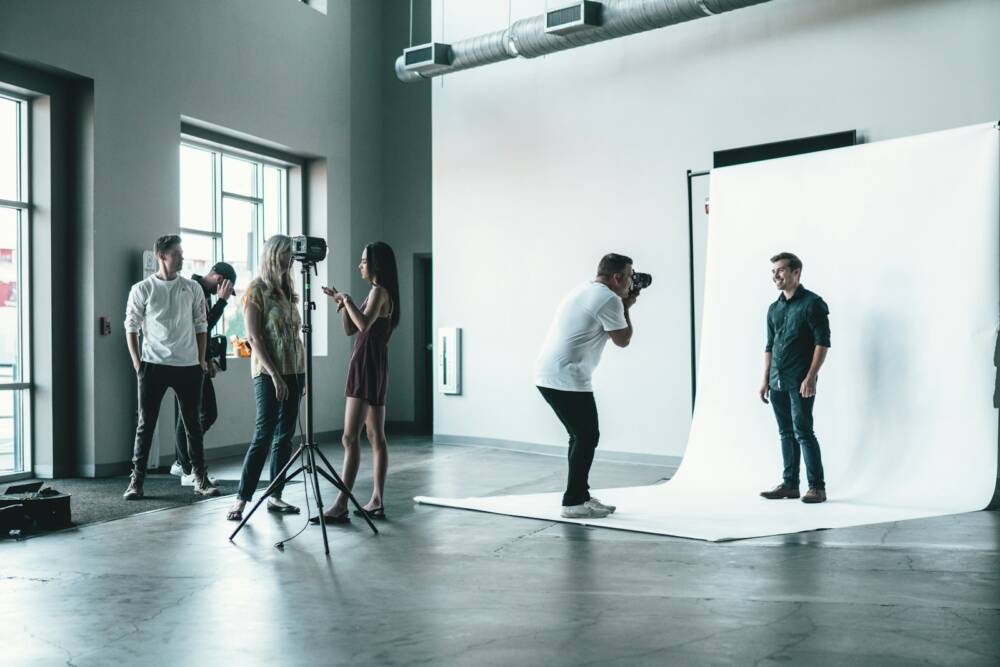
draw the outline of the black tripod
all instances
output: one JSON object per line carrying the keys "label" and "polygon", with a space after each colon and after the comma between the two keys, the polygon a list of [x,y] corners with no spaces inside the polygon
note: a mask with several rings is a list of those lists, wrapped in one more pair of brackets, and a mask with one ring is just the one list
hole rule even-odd
{"label": "black tripod", "polygon": [[[307,477],[306,484],[311,482],[318,507],[320,523],[322,530],[325,554],[330,554],[319,482],[320,475],[340,491],[346,494],[375,534],[379,531],[317,445],[314,439],[312,402],[313,392],[312,388],[311,313],[315,306],[311,299],[311,281],[310,270],[316,271],[316,262],[300,260],[302,265],[303,303],[303,325],[305,360],[305,376],[306,394],[305,398],[306,422],[306,430],[304,440],[288,462],[271,482],[258,500],[229,537],[231,542],[263,502],[274,493],[278,481],[284,478],[286,472],[302,457],[301,465],[286,477],[286,484],[303,471]],[[278,549],[283,549],[285,540],[275,544]],[[306,493],[308,498],[308,487]]]}

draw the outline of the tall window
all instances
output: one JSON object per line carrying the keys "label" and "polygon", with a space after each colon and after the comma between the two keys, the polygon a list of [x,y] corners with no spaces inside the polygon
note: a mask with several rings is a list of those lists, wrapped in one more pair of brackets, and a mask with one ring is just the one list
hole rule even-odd
{"label": "tall window", "polygon": [[28,177],[28,100],[0,93],[0,478],[31,471],[29,435],[31,401],[29,309],[27,281],[30,201]]}
{"label": "tall window", "polygon": [[235,306],[226,308],[223,321],[215,328],[215,333],[245,337],[246,331],[239,299],[247,286],[257,273],[264,243],[272,234],[288,234],[288,166],[265,158],[229,151],[223,147],[184,140],[180,146],[180,226],[185,258],[185,272],[205,275],[217,261],[225,261],[235,268],[238,276],[235,297],[231,300]]}

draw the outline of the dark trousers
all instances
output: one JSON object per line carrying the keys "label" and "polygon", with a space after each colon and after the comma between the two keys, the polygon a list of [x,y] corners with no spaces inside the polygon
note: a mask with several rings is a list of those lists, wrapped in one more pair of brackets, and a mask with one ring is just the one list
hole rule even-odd
{"label": "dark trousers", "polygon": [[[205,373],[202,389],[202,396],[199,417],[203,435],[208,431],[218,418],[218,412],[217,401],[211,377]],[[188,454],[188,442],[184,425],[181,415],[180,401],[175,398],[175,436],[176,440],[175,449],[176,458],[186,475],[191,474],[192,470],[191,460]]]}
{"label": "dark trousers", "polygon": [[568,477],[567,486],[562,502],[563,507],[583,504],[590,499],[588,479],[595,452],[600,437],[597,411],[593,393],[565,391],[542,387],[537,388],[565,427],[569,436],[568,465]]}
{"label": "dark trousers", "polygon": [[167,389],[174,389],[180,408],[181,418],[187,435],[189,459],[194,470],[204,470],[203,432],[199,416],[204,373],[200,365],[180,367],[141,362],[137,375],[138,383],[138,419],[132,460],[135,471],[140,475],[145,475],[153,435],[159,414],[161,403]]}
{"label": "dark trousers", "polygon": [[[278,401],[270,375],[263,374],[254,379],[256,403],[256,421],[254,435],[245,457],[237,496],[244,501],[250,501],[259,481],[264,464],[270,451],[270,473],[272,482],[291,457],[291,443],[295,434],[300,403],[304,388],[305,375],[284,375],[283,378],[288,387],[288,397],[282,401]],[[284,486],[284,477],[275,486],[274,497],[280,497]]]}
{"label": "dark trousers", "polygon": [[825,482],[819,443],[814,433],[812,413],[815,397],[803,398],[797,389],[789,391],[777,391],[771,388],[770,399],[778,425],[784,463],[783,482],[786,487],[799,488],[800,466],[800,457],[804,458],[809,488],[825,489]]}

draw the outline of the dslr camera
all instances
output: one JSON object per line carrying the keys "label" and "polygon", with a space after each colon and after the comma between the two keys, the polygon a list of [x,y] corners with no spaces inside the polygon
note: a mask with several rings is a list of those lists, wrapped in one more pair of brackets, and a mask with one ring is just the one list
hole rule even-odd
{"label": "dslr camera", "polygon": [[647,273],[634,272],[632,278],[633,283],[629,293],[630,296],[636,294],[640,289],[644,289],[650,286],[652,282],[652,275]]}
{"label": "dslr camera", "polygon": [[323,238],[306,236],[298,236],[292,238],[292,253],[293,259],[301,262],[314,264],[324,260],[327,254],[327,243]]}

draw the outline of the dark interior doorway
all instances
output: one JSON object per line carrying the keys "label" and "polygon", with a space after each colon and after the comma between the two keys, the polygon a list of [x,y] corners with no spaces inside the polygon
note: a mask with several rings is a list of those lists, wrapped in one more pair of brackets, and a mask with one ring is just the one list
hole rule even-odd
{"label": "dark interior doorway", "polygon": [[432,327],[433,301],[432,260],[430,254],[414,254],[414,382],[414,426],[417,434],[433,434],[433,405],[434,389],[433,366],[433,332]]}

